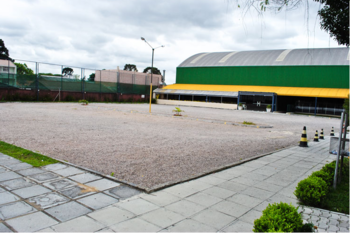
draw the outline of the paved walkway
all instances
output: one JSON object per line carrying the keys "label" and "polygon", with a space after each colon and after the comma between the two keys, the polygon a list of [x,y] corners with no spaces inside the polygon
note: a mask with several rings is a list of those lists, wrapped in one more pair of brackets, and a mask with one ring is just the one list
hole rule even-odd
{"label": "paved walkway", "polygon": [[[141,193],[134,189],[86,172],[79,169],[60,164],[49,165],[41,169],[35,168],[4,155],[0,155],[0,231],[43,231],[47,232],[84,231],[163,231],[248,232],[252,232],[254,220],[260,217],[263,211],[269,203],[280,202],[286,202],[298,206],[297,201],[293,193],[298,182],[317,170],[321,169],[323,165],[332,161],[336,157],[328,153],[329,143],[329,137],[318,143],[310,142],[308,148],[293,147],[226,170],[187,182],[173,186],[151,194]],[[304,207],[299,209],[305,220],[310,221],[319,226],[319,231],[334,231],[349,232],[349,216],[313,208]]]}

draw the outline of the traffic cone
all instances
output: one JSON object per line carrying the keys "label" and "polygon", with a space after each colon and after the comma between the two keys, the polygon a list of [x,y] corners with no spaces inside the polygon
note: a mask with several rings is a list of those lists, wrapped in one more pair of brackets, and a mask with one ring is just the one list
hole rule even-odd
{"label": "traffic cone", "polygon": [[330,136],[335,136],[334,133],[334,128],[333,126],[330,134]]}
{"label": "traffic cone", "polygon": [[316,129],[314,140],[314,142],[319,142],[318,132]]}
{"label": "traffic cone", "polygon": [[324,133],[322,128],[320,134],[319,140],[320,139],[324,140]]}
{"label": "traffic cone", "polygon": [[308,147],[307,140],[306,126],[304,126],[300,142],[299,146],[302,147]]}

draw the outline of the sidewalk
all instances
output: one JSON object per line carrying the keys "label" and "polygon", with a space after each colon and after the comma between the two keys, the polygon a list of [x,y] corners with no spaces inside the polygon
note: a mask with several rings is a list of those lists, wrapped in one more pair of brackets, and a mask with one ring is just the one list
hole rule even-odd
{"label": "sidewalk", "polygon": [[[102,178],[89,174],[84,175],[84,171],[70,167],[61,168],[61,164],[47,166],[43,169],[31,168],[26,164],[16,162],[16,167],[7,162],[13,160],[4,155],[0,155],[0,231],[44,231],[48,232],[83,231],[165,231],[246,232],[252,232],[254,220],[260,217],[263,211],[269,203],[280,202],[286,202],[298,206],[297,201],[293,193],[298,182],[310,175],[313,171],[320,170],[324,164],[331,162],[336,156],[328,154],[329,142],[329,136],[319,142],[309,142],[309,148],[295,147],[280,151],[226,170],[161,190],[150,194],[140,193],[136,190]],[[349,216],[311,208],[305,207],[299,209],[303,214],[303,218],[313,222],[320,227],[319,231],[336,231],[349,232]],[[38,175],[27,174],[40,171],[41,175],[46,170],[59,177],[52,177],[50,182],[39,180]],[[26,191],[35,188],[40,191]]]}

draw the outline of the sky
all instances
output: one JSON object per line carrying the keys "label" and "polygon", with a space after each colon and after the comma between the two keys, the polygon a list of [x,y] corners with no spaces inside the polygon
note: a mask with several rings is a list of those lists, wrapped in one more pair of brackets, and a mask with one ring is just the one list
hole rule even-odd
{"label": "sky", "polygon": [[[317,14],[320,4],[309,0],[309,10],[307,15],[306,0],[295,10],[278,12],[267,10],[261,17],[253,7],[244,15],[244,0],[109,0],[0,0],[1,5],[0,24],[0,39],[3,39],[11,57],[17,62],[32,61],[64,65],[64,66],[89,68],[90,74],[96,69],[123,69],[125,64],[135,64],[140,71],[151,65],[152,49],[139,38],[144,37],[154,48],[163,45],[165,47],[155,49],[154,64],[161,71],[166,70],[165,80],[168,85],[176,82],[176,67],[187,58],[195,54],[203,52],[215,52],[234,51],[339,47],[336,41],[329,37],[328,33],[321,30]],[[40,72],[60,73],[60,66],[55,66],[40,64]],[[33,69],[35,63],[26,62]]]}

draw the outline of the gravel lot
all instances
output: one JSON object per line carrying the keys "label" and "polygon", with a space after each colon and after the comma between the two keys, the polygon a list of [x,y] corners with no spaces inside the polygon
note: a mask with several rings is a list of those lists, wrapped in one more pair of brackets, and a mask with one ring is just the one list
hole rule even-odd
{"label": "gravel lot", "polygon": [[[293,145],[297,145],[300,139],[303,126],[307,126],[309,139],[313,139],[315,131],[324,128],[325,135],[329,135],[332,125],[338,130],[339,120],[331,118],[259,112],[213,109],[192,107],[181,107],[184,111],[182,118],[172,117],[172,106],[152,105],[152,115],[148,114],[148,104],[111,104],[95,103],[84,106],[74,103],[0,103],[0,140],[78,165],[107,174],[114,172],[116,178],[132,183],[143,189],[152,189],[166,184],[178,182],[255,156]],[[258,128],[235,126],[229,124],[229,122],[238,122],[249,121],[261,125],[270,125],[274,128]],[[214,120],[218,123],[205,122],[203,120]],[[225,126],[224,121],[228,122]]]}

